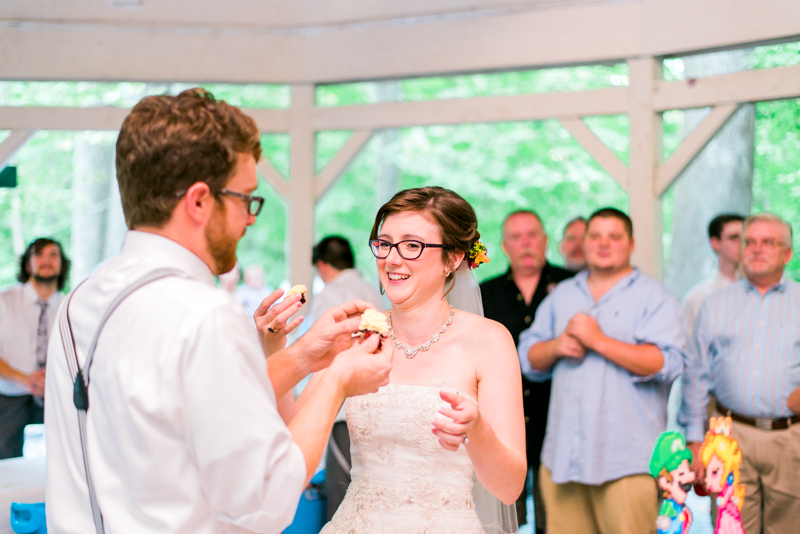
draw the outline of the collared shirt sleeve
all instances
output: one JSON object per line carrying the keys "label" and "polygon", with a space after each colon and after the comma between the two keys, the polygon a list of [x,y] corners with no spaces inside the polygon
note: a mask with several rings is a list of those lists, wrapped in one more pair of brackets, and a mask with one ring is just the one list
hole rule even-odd
{"label": "collared shirt sleeve", "polygon": [[638,382],[652,381],[671,382],[681,375],[688,360],[685,350],[686,344],[686,319],[677,300],[663,286],[648,297],[644,311],[634,327],[634,339],[637,344],[652,344],[659,348],[664,360],[662,367],[659,371],[647,376],[634,376],[633,381]]}
{"label": "collared shirt sleeve", "polygon": [[7,345],[6,338],[8,334],[8,328],[7,326],[9,322],[7,316],[6,303],[2,293],[0,291],[0,323],[4,328],[0,332],[0,357],[4,362],[8,363],[8,357],[6,354],[7,350]]}
{"label": "collared shirt sleeve", "polygon": [[520,362],[522,374],[529,380],[535,382],[543,382],[551,379],[553,370],[552,367],[546,371],[538,371],[532,367],[528,358],[529,350],[538,343],[548,341],[556,337],[555,330],[555,319],[553,303],[553,294],[551,293],[542,302],[537,310],[535,319],[531,327],[523,331],[520,335],[518,347],[518,355]]}
{"label": "collared shirt sleeve", "polygon": [[685,299],[684,312],[686,316],[690,336],[693,331],[695,321],[699,312],[699,307],[703,300],[699,300],[696,293],[692,293]]}
{"label": "collared shirt sleeve", "polygon": [[260,349],[256,335],[243,313],[221,307],[206,315],[189,337],[182,359],[180,375],[185,414],[186,440],[200,472],[200,482],[210,507],[219,520],[248,531],[264,533],[278,533],[291,523],[305,483],[306,467],[303,455],[277,411],[274,392],[268,378],[266,361]]}
{"label": "collared shirt sleeve", "polygon": [[[18,284],[0,292],[0,359],[9,366],[18,371],[27,374],[34,372],[37,368],[35,345],[36,341],[36,331],[40,309],[36,304],[37,296],[30,282],[23,284]],[[30,389],[13,379],[0,376],[0,395],[14,396],[30,394]]]}
{"label": "collared shirt sleeve", "polygon": [[702,442],[704,438],[705,421],[707,412],[711,382],[710,378],[711,338],[708,300],[701,307],[698,315],[692,340],[688,364],[682,379],[682,401],[678,416],[678,422],[686,428],[686,440],[693,442]]}

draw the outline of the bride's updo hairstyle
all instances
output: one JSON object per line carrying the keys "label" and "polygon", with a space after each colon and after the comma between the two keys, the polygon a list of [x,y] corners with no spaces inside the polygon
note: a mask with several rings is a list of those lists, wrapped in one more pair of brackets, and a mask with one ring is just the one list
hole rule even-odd
{"label": "bride's updo hairstyle", "polygon": [[474,209],[463,197],[452,191],[438,186],[403,190],[397,193],[378,210],[369,240],[377,239],[383,222],[391,215],[401,213],[418,212],[438,228],[442,244],[447,245],[449,249],[442,249],[442,261],[451,268],[451,273],[446,279],[446,295],[452,288],[455,277],[455,273],[452,254],[466,254],[480,237],[477,219]]}

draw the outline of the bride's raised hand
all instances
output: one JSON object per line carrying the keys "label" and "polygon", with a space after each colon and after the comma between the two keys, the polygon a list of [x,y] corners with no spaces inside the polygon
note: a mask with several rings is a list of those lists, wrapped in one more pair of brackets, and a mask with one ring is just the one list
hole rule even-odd
{"label": "bride's raised hand", "polygon": [[302,306],[300,302],[301,294],[294,294],[279,304],[273,305],[284,293],[282,289],[277,289],[265,298],[255,312],[253,317],[260,336],[264,352],[267,357],[285,348],[287,341],[287,335],[296,329],[303,321],[303,317],[299,316],[290,320],[291,316],[298,312]]}
{"label": "bride's raised hand", "polygon": [[445,390],[441,390],[439,395],[445,402],[449,403],[450,407],[444,407],[438,411],[446,418],[433,418],[433,432],[437,437],[440,444],[445,450],[456,451],[462,443],[467,444],[469,435],[474,428],[480,424],[481,419],[478,407],[473,401],[457,393]]}

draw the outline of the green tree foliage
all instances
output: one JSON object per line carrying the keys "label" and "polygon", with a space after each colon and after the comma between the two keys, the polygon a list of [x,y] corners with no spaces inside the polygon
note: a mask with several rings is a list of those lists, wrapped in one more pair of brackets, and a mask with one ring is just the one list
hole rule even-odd
{"label": "green tree foliage", "polygon": [[[41,131],[18,151],[10,163],[18,167],[18,187],[14,189],[0,189],[0,287],[13,283],[16,277],[20,242],[24,246],[38,236],[53,236],[64,245],[67,255],[71,254],[71,220],[76,201],[72,192],[74,132]],[[86,107],[107,106],[131,107],[144,96],[156,94],[175,94],[196,84],[99,83],[95,82],[0,82],[0,105],[23,106],[67,106]],[[262,214],[240,244],[239,254],[242,264],[259,263],[266,267],[270,284],[277,285],[285,278],[286,252],[286,208],[283,201],[263,180],[256,194],[267,197]],[[288,86],[260,85],[200,84],[218,97],[238,106],[253,108],[284,108],[289,105],[290,95]],[[263,135],[262,140],[264,156],[286,177],[289,171],[289,135]],[[114,143],[116,134],[98,132],[97,142]],[[14,244],[14,227],[18,228],[18,243]],[[6,138],[9,132],[0,132],[0,141]]]}
{"label": "green tree foliage", "polygon": [[[550,238],[548,256],[558,264],[561,260],[556,247],[566,220],[607,205],[627,209],[627,196],[557,121],[528,122],[406,128],[399,131],[399,148],[392,161],[400,173],[400,188],[440,185],[457,191],[475,206],[483,239],[493,260],[475,272],[481,278],[496,275],[508,267],[500,250],[500,227],[505,214],[517,209],[533,209],[541,215]],[[19,185],[15,190],[0,189],[0,286],[14,282],[17,252],[13,240],[15,224],[24,245],[38,235],[53,235],[64,243],[69,254],[71,212],[75,203],[72,193],[73,132],[39,132],[11,161],[18,166]],[[755,171],[753,191],[754,211],[771,210],[793,222],[800,219],[800,99],[757,104]],[[400,82],[400,99],[405,101],[557,91],[600,89],[628,84],[626,65],[612,65],[404,80]],[[349,238],[355,247],[358,267],[374,276],[374,261],[365,244],[378,206],[376,181],[384,154],[376,136],[317,205],[315,217],[315,239],[336,233]],[[89,82],[4,82],[0,84],[0,104],[20,106],[130,106],[147,94],[177,93],[192,84],[101,83]],[[239,245],[241,264],[260,263],[267,269],[269,284],[276,285],[287,277],[287,206],[264,179],[256,194],[266,196],[264,211]],[[218,97],[238,106],[254,108],[286,108],[291,94],[287,86],[205,84]],[[375,83],[318,86],[316,99],[319,106],[359,105],[378,101]],[[626,116],[586,118],[586,124],[627,164],[629,126]],[[800,64],[800,43],[756,48],[751,56],[753,69]],[[264,156],[285,177],[289,176],[290,142],[288,135],[263,135]],[[318,173],[347,141],[350,132],[320,132],[317,136],[317,168]],[[664,114],[664,157],[680,145],[683,112],[675,111]],[[665,253],[669,253],[672,207],[668,191],[664,205]],[[683,79],[680,58],[665,62],[665,80]],[[800,277],[800,255],[790,263],[790,275]]]}

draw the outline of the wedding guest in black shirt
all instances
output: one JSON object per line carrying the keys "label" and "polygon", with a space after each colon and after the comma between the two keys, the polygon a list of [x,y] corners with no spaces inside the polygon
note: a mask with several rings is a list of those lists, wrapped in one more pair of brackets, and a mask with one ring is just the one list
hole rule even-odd
{"label": "wedding guest in black shirt", "polygon": [[[554,266],[547,261],[545,256],[548,239],[539,216],[532,211],[522,210],[511,213],[504,221],[502,247],[509,260],[510,267],[506,273],[486,281],[480,285],[485,316],[501,323],[508,329],[517,343],[521,332],[530,327],[534,319],[537,308],[551,290],[560,282],[573,276],[573,272]],[[523,377],[523,398],[526,424],[528,468],[538,473],[547,417],[551,385],[549,381],[541,383],[531,383]],[[535,513],[537,534],[545,532],[545,512],[539,492],[538,476],[532,476]],[[517,511],[520,525],[527,523],[526,516],[527,485],[517,502]]]}

